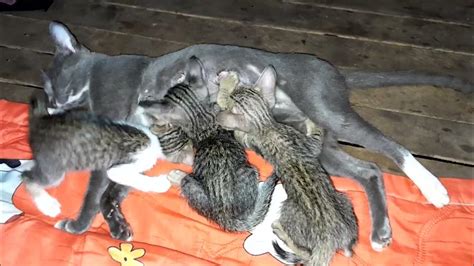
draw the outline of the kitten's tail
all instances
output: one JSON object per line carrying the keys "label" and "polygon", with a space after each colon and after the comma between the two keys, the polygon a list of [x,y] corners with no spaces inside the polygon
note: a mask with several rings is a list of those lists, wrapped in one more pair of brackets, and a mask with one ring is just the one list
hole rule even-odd
{"label": "kitten's tail", "polygon": [[294,264],[301,263],[302,261],[295,253],[289,252],[280,247],[280,246],[276,241],[272,241],[272,245],[276,254],[276,255],[280,261],[284,262],[286,264]]}
{"label": "kitten's tail", "polygon": [[274,172],[262,185],[259,189],[259,193],[255,203],[254,212],[250,215],[242,226],[239,231],[248,231],[252,229],[263,221],[268,211],[271,201],[274,190],[279,178]]}

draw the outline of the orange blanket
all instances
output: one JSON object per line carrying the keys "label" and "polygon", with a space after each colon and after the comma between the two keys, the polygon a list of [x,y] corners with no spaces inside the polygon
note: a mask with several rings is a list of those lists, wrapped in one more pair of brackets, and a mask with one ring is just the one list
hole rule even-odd
{"label": "orange blanket", "polygon": [[[176,187],[163,194],[155,194],[132,191],[123,204],[123,212],[133,228],[134,240],[129,244],[112,239],[109,235],[108,228],[101,215],[96,218],[89,231],[81,235],[73,235],[54,229],[53,224],[59,219],[76,216],[81,204],[88,180],[88,173],[70,173],[59,187],[48,191],[62,203],[62,215],[53,220],[39,213],[21,185],[14,195],[13,202],[24,213],[0,225],[0,266],[32,265],[109,265],[113,266],[156,265],[280,265],[269,255],[255,257],[246,253],[242,246],[247,233],[236,234],[223,232],[190,209]],[[349,179],[333,177],[336,188],[347,193],[353,202],[360,227],[360,239],[353,258],[348,259],[339,254],[333,259],[333,265],[473,265],[474,261],[474,209],[473,180],[443,178],[442,182],[447,188],[451,197],[450,205],[439,210],[428,203],[411,181],[403,177],[385,174],[389,213],[393,231],[393,244],[380,254],[372,250],[369,243],[370,225],[367,198],[359,185]],[[0,158],[30,159],[31,155],[27,143],[27,106],[0,100]],[[250,160],[259,167],[263,175],[269,175],[271,167],[253,153],[249,153]],[[189,170],[187,166],[159,162],[151,172],[155,175],[176,167]]]}

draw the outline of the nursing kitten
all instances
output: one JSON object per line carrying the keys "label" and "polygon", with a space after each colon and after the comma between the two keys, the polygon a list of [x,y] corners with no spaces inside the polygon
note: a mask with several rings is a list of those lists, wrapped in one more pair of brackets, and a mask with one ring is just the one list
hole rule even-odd
{"label": "nursing kitten", "polygon": [[115,122],[108,119],[79,110],[72,110],[52,115],[47,114],[46,103],[44,99],[37,97],[31,99],[29,122],[29,141],[35,163],[32,169],[24,172],[22,177],[28,192],[32,197],[38,209],[47,216],[56,217],[60,212],[60,203],[48,194],[45,189],[59,184],[67,171],[107,169],[107,174],[112,181],[135,188],[142,191],[157,192],[164,192],[169,189],[170,183],[165,176],[153,177],[146,176],[141,173],[151,168],[159,158],[164,158],[158,138],[145,128],[124,123]]}
{"label": "nursing kitten", "polygon": [[[162,147],[163,152],[167,160],[171,162],[192,165],[194,158],[194,153],[193,146],[191,141],[185,132],[179,127],[168,124],[162,125],[155,124],[151,128],[152,133],[157,135],[159,140]],[[167,176],[171,183],[175,185],[180,185],[181,181],[187,174],[179,170],[171,170]]]}
{"label": "nursing kitten", "polygon": [[221,112],[217,117],[218,123],[226,128],[243,131],[246,142],[251,146],[256,147],[263,157],[273,164],[276,173],[280,178],[288,197],[282,204],[280,217],[272,225],[273,231],[295,254],[290,253],[280,248],[276,241],[272,242],[276,252],[284,260],[292,263],[303,262],[309,265],[328,265],[336,251],[342,249],[349,256],[358,236],[358,227],[351,203],[344,194],[336,191],[328,175],[322,167],[318,157],[321,150],[324,131],[315,127],[310,129],[312,136],[310,137],[289,126],[276,122],[272,116],[270,108],[274,102],[276,75],[274,67],[267,67],[253,88],[238,87],[230,93],[229,110]]}
{"label": "nursing kitten", "polygon": [[270,177],[259,189],[258,182],[258,172],[248,163],[243,146],[234,138],[232,132],[225,130],[216,124],[214,108],[206,103],[208,96],[208,91],[203,81],[203,75],[201,63],[197,58],[192,57],[189,62],[184,83],[177,85],[170,89],[162,101],[149,101],[139,102],[140,106],[148,110],[150,114],[156,114],[156,119],[164,119],[173,125],[179,125],[192,141],[195,151],[193,167],[193,173],[185,176],[181,182],[182,193],[187,199],[190,206],[200,214],[215,222],[226,231],[248,231],[261,222],[266,214],[273,190],[278,179],[274,176]]}

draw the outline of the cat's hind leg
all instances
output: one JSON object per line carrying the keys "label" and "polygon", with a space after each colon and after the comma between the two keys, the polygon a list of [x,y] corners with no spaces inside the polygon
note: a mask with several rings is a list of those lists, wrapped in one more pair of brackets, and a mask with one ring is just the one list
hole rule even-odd
{"label": "cat's hind leg", "polygon": [[439,208],[444,206],[449,203],[449,198],[447,190],[437,177],[430,172],[422,165],[416,159],[406,148],[387,137],[381,132],[362,118],[361,116],[351,109],[344,112],[344,125],[336,130],[337,137],[353,143],[359,144],[370,150],[382,153],[392,159],[414,183],[429,202]]}
{"label": "cat's hind leg", "polygon": [[58,173],[44,173],[36,164],[30,171],[26,171],[22,174],[22,178],[25,183],[26,189],[27,191],[33,199],[33,201],[37,208],[44,214],[51,217],[56,217],[61,211],[61,207],[60,203],[47,192],[44,188],[55,186],[60,182],[64,175],[64,173],[56,174]]}
{"label": "cat's hind leg", "polygon": [[212,207],[207,193],[205,191],[200,182],[195,179],[194,175],[190,174],[182,178],[181,185],[181,189],[183,196],[187,198],[188,204],[194,209],[204,216],[209,217],[212,211]]}
{"label": "cat's hind leg", "polygon": [[109,179],[116,183],[135,188],[141,191],[148,192],[153,192],[162,193],[167,191],[172,186],[166,175],[162,175],[154,177],[150,177],[137,172],[133,164],[123,164],[121,165],[115,166],[109,169],[107,172]]}
{"label": "cat's hind leg", "polygon": [[373,250],[380,251],[391,243],[392,236],[392,232],[387,210],[384,185],[382,173],[378,166],[373,163],[360,160],[348,154],[341,149],[336,141],[332,136],[328,134],[324,141],[322,152],[320,156],[321,162],[324,168],[330,175],[343,176],[351,178],[357,181],[364,189],[368,198],[370,214],[372,223],[371,243]]}

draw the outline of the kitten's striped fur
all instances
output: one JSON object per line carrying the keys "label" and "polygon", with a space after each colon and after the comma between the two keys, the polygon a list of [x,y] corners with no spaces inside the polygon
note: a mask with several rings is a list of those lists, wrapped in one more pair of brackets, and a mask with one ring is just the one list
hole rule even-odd
{"label": "kitten's striped fur", "polygon": [[[273,165],[276,173],[280,178],[288,197],[283,203],[280,217],[272,226],[275,234],[289,246],[295,253],[297,258],[310,265],[328,265],[336,250],[342,249],[350,253],[357,239],[357,223],[351,204],[345,195],[335,190],[328,175],[322,167],[318,157],[322,147],[323,130],[318,128],[313,136],[309,137],[289,126],[275,122],[267,103],[258,88],[246,88],[241,86],[235,89],[230,95],[232,111],[222,112],[218,118],[219,123],[227,127],[236,129],[245,128],[246,132],[245,139],[248,144],[257,148],[260,153]],[[275,249],[282,257],[291,258],[295,262],[295,258],[290,254],[282,253],[282,249]]]}
{"label": "kitten's striped fur", "polygon": [[169,90],[162,102],[140,102],[141,107],[154,109],[157,115],[161,119],[169,117],[169,122],[174,125],[179,125],[191,140],[195,149],[193,173],[185,176],[181,182],[182,193],[187,199],[190,206],[202,215],[215,222],[224,229],[228,231],[248,231],[261,222],[266,214],[273,190],[277,181],[275,176],[270,177],[259,190],[258,183],[258,172],[248,163],[243,146],[234,138],[232,132],[223,129],[216,122],[216,118],[211,106],[198,96],[199,88],[182,84],[178,84]]}

